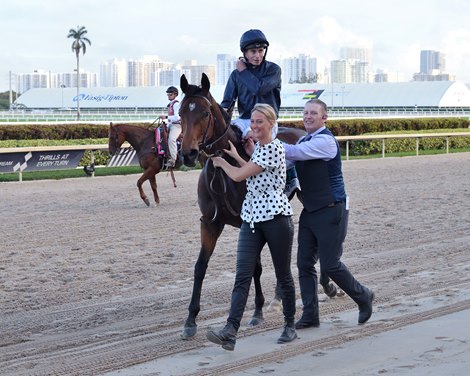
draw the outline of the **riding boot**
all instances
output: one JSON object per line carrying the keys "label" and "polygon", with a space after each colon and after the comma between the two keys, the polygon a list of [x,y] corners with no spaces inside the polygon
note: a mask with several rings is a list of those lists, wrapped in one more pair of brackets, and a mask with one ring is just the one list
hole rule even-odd
{"label": "riding boot", "polygon": [[217,331],[213,330],[209,330],[206,336],[208,340],[216,344],[221,345],[224,350],[233,351],[236,343],[236,337],[237,331],[231,323],[227,323],[223,329]]}

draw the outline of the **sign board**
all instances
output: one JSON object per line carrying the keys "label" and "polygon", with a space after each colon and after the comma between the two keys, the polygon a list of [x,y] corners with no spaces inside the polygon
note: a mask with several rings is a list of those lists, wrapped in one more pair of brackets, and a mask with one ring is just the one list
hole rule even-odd
{"label": "sign board", "polygon": [[83,155],[84,150],[62,150],[60,151],[39,151],[31,152],[1,153],[0,156],[0,173],[47,170],[72,169],[77,167]]}

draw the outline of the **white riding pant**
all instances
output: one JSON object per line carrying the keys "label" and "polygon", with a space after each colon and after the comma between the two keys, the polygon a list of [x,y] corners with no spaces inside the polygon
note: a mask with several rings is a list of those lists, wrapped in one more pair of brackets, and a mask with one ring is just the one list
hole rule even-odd
{"label": "white riding pant", "polygon": [[181,124],[177,124],[169,123],[168,125],[169,129],[168,142],[168,146],[170,154],[170,158],[174,161],[178,160],[177,159],[177,140],[180,135],[182,131]]}

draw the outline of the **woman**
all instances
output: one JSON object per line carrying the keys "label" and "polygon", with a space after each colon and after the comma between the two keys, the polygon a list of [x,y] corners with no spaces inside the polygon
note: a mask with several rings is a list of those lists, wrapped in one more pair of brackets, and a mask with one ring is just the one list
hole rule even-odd
{"label": "woman", "polygon": [[284,329],[277,343],[285,343],[293,341],[297,336],[295,329],[295,287],[291,272],[291,256],[294,230],[291,207],[287,197],[283,192],[286,174],[285,153],[283,144],[277,139],[273,140],[272,129],[276,123],[276,113],[269,104],[256,104],[251,113],[251,127],[254,138],[258,140],[255,147],[253,140],[246,140],[245,149],[251,156],[249,161],[243,160],[230,142],[230,150],[224,149],[225,153],[234,159],[240,167],[231,165],[222,157],[212,157],[214,167],[222,168],[231,179],[238,182],[246,179],[247,193],[243,203],[241,217],[243,221],[238,239],[236,277],[232,293],[230,313],[224,328],[218,331],[210,330],[207,334],[207,338],[227,350],[234,351],[236,336],[245,308],[256,263],[260,253],[266,243],[269,247],[278,283],[282,290],[283,297],[282,301],[285,320]]}

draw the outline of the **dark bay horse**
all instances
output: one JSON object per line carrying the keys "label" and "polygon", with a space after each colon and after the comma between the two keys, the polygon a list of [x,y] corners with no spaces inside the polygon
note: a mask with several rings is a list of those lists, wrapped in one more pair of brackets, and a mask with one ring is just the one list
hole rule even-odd
{"label": "dark bay horse", "polygon": [[[155,151],[155,129],[147,129],[136,125],[122,124],[114,125],[111,123],[109,131],[109,141],[108,145],[110,154],[114,155],[126,140],[135,150],[139,159],[139,162],[144,171],[142,175],[137,181],[137,185],[139,192],[141,198],[147,206],[150,206],[150,202],[142,187],[143,183],[148,180],[150,184],[153,194],[155,203],[159,205],[160,201],[157,191],[156,175],[160,172],[164,163],[164,159],[163,155],[158,155]],[[176,187],[176,183],[173,170],[169,170],[171,175],[174,187]]]}
{"label": "dark bay horse", "polygon": [[[248,161],[249,157],[245,152],[241,140],[241,133],[236,126],[230,126],[231,116],[214,99],[209,91],[210,85],[208,77],[203,73],[200,87],[189,84],[185,76],[181,75],[180,86],[185,95],[181,103],[180,114],[183,131],[183,138],[181,150],[185,165],[192,167],[198,160],[203,168],[199,177],[198,186],[198,203],[202,215],[200,219],[200,233],[201,247],[194,271],[194,278],[192,295],[187,318],[181,335],[184,340],[194,336],[197,331],[196,318],[200,310],[200,302],[202,286],[209,261],[225,225],[229,225],[240,228],[242,221],[239,214],[246,192],[246,186],[245,182],[236,183],[230,179],[219,169],[215,169],[209,160],[212,155],[219,155],[224,148],[229,149],[229,139],[236,148],[241,157]],[[262,291],[260,281],[262,266],[259,258],[256,268],[254,277],[255,295],[255,311],[249,325],[256,325],[263,320],[262,308],[265,300]],[[279,127],[278,138],[289,143],[294,143],[306,132],[300,129]],[[236,164],[229,156],[225,156],[230,163]]]}

